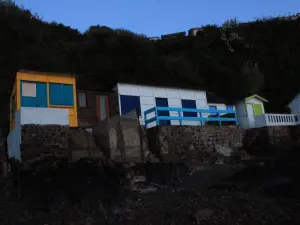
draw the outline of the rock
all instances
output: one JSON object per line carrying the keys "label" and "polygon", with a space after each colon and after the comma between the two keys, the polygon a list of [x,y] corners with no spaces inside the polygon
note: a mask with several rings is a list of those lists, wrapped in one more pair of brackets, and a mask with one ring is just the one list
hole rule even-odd
{"label": "rock", "polygon": [[147,193],[156,192],[157,190],[157,188],[149,186],[149,187],[138,190],[142,193]]}
{"label": "rock", "polygon": [[224,164],[224,159],[219,158],[219,160],[218,158],[215,162],[215,164]]}
{"label": "rock", "polygon": [[141,175],[137,176],[134,176],[133,178],[133,182],[136,183],[145,182],[146,180],[145,176]]}
{"label": "rock", "polygon": [[240,156],[242,161],[246,161],[252,159],[252,158],[248,153],[247,151],[243,150],[240,151]]}
{"label": "rock", "polygon": [[196,219],[197,223],[200,223],[201,220],[204,220],[210,218],[214,213],[214,211],[208,208],[204,208],[206,209],[202,209],[196,212],[193,217]]}
{"label": "rock", "polygon": [[230,157],[233,153],[234,152],[233,149],[227,146],[217,145],[215,145],[215,150],[217,153],[218,154],[222,156],[225,156]]}

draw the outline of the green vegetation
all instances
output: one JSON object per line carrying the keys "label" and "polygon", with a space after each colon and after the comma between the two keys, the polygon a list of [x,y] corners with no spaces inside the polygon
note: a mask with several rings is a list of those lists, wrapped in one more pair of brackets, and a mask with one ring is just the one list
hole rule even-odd
{"label": "green vegetation", "polygon": [[114,30],[104,26],[93,26],[83,34],[76,30],[61,24],[44,22],[36,15],[25,9],[18,7],[11,1],[2,1],[0,3],[0,19],[1,29],[0,34],[1,52],[0,59],[1,77],[0,88],[2,99],[2,118],[8,118],[7,108],[8,104],[9,88],[17,70],[21,69],[52,72],[65,72],[78,74],[78,80],[92,80],[94,84],[105,86],[117,80],[162,85],[177,85],[196,88],[203,88],[212,91],[233,102],[248,95],[255,93],[261,94],[269,100],[268,111],[277,112],[284,110],[286,104],[296,93],[299,89],[300,83],[300,19],[294,20],[283,20],[278,18],[264,19],[244,24],[239,23],[235,20],[230,20],[220,27],[212,25],[204,26],[203,31],[194,37],[189,36],[157,41],[150,41],[144,36],[122,29]]}

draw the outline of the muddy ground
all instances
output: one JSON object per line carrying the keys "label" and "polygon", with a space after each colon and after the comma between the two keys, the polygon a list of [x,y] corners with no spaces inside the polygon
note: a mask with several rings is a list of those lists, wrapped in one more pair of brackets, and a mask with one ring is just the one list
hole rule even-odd
{"label": "muddy ground", "polygon": [[251,225],[268,224],[272,225],[283,224],[300,224],[300,184],[299,180],[300,170],[299,166],[300,148],[296,148],[289,150],[281,150],[277,149],[271,154],[254,158],[247,167],[239,165],[197,165],[193,167],[182,165],[170,165],[152,164],[143,169],[139,168],[135,173],[146,174],[149,182],[131,183],[128,179],[131,170],[120,165],[104,162],[82,160],[76,163],[70,163],[64,160],[54,158],[36,163],[33,169],[24,171],[19,175],[20,179],[10,189],[10,195],[2,195],[0,205],[0,224],[27,225],[39,225],[43,224],[52,225],[60,224],[67,225],[126,224],[153,224],[157,225],[196,224],[234,224]]}

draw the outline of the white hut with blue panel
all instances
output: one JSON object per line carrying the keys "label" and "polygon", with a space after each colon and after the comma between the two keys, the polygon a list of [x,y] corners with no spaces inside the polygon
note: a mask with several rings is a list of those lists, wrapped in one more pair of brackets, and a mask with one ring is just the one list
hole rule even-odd
{"label": "white hut with blue panel", "polygon": [[[143,85],[123,83],[118,83],[115,89],[117,93],[119,110],[120,116],[127,113],[134,109],[138,109],[140,112],[140,123],[145,126],[145,111],[146,113],[147,120],[153,118],[152,122],[146,126],[148,127],[152,127],[158,124],[161,125],[201,125],[206,121],[216,121],[221,120],[225,122],[226,118],[220,118],[220,116],[228,112],[226,104],[220,104],[223,108],[210,109],[207,100],[207,96],[206,91],[193,89],[186,89],[174,87],[163,87]],[[236,121],[236,118],[228,118],[228,121]],[[234,113],[234,106],[230,108],[229,111]],[[219,117],[215,117],[214,113],[219,115]],[[157,121],[157,117],[159,117],[160,121]]]}

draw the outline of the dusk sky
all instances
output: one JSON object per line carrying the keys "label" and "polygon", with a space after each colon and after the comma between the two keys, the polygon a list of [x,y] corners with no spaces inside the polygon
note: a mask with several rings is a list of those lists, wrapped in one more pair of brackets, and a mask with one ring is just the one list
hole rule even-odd
{"label": "dusk sky", "polygon": [[107,26],[113,28],[123,28],[150,36],[159,36],[163,34],[173,33],[187,30],[194,27],[199,27],[206,24],[221,24],[228,19],[232,18],[236,18],[240,21],[249,21],[261,17],[294,14],[300,12],[300,0],[212,0],[208,1],[204,0],[152,0],[150,1],[142,0],[47,0],[15,0],[17,4],[29,9],[34,13],[36,13],[44,20],[49,22],[54,21],[73,27],[83,32],[93,25]]}

